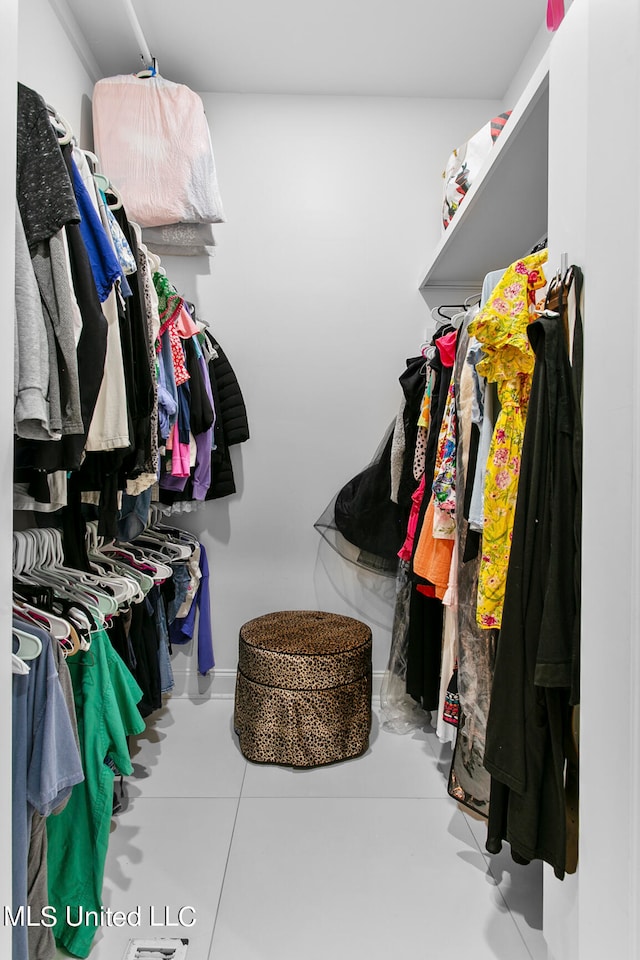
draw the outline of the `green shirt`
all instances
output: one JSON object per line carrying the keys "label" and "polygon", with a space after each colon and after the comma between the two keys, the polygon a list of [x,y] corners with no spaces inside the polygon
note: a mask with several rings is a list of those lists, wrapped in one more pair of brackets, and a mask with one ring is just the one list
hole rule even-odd
{"label": "green shirt", "polygon": [[77,957],[88,957],[97,928],[94,923],[71,926],[67,923],[67,909],[73,924],[89,911],[97,911],[99,917],[102,901],[102,888],[112,812],[114,771],[104,762],[108,754],[123,775],[132,771],[126,736],[141,733],[146,726],[137,708],[142,692],[129,670],[112,646],[104,629],[93,634],[90,651],[80,651],[67,661],[72,679],[82,762],[86,780],[74,788],[67,806],[60,814],[49,817],[47,822],[48,852],[49,904],[56,909],[56,924],[53,929],[57,942]]}

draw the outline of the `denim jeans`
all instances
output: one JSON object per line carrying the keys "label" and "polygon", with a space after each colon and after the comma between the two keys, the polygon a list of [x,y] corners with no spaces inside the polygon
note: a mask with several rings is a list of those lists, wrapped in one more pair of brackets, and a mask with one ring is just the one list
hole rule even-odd
{"label": "denim jeans", "polygon": [[169,637],[164,598],[157,587],[151,591],[151,600],[154,607],[154,618],[158,636],[158,655],[160,675],[160,687],[163,694],[171,691],[175,684],[169,651]]}
{"label": "denim jeans", "polygon": [[174,598],[169,604],[167,612],[167,621],[169,625],[175,620],[178,611],[186,599],[188,587],[191,579],[191,574],[187,562],[176,562],[171,564],[173,572],[173,579],[175,594]]}

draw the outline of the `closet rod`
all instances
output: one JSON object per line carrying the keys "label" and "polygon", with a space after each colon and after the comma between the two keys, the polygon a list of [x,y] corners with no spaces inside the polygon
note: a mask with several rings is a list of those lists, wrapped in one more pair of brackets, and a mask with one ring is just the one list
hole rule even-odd
{"label": "closet rod", "polygon": [[154,63],[154,59],[151,54],[150,49],[145,37],[133,5],[133,0],[122,0],[124,11],[128,18],[132,29],[139,46],[142,60],[143,59],[145,67],[149,67]]}

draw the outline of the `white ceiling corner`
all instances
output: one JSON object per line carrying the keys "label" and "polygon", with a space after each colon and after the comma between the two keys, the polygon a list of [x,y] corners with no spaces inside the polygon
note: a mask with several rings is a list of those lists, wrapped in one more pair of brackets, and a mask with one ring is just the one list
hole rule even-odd
{"label": "white ceiling corner", "polygon": [[[456,4],[431,0],[254,0],[133,0],[135,11],[152,54],[157,58],[162,75],[200,92],[323,94],[502,99],[529,47],[544,24],[546,0],[456,0]],[[86,44],[86,51],[103,76],[133,72],[141,67],[139,49],[121,0],[111,0],[107,10],[104,0],[49,0],[54,10],[70,12]]]}

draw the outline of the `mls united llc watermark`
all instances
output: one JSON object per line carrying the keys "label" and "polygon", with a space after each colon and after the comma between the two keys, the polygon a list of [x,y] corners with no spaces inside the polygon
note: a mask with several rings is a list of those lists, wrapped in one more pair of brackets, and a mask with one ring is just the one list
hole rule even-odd
{"label": "mls united llc watermark", "polygon": [[166,905],[143,907],[139,905],[129,910],[115,910],[109,907],[102,906],[99,911],[89,910],[82,906],[65,906],[63,917],[54,906],[44,906],[38,910],[32,910],[31,905],[21,905],[14,910],[5,904],[2,908],[2,922],[4,926],[19,927],[54,927],[59,920],[71,927],[139,927],[148,925],[152,927],[193,927],[196,923],[196,911],[193,906],[187,905],[177,908]]}

